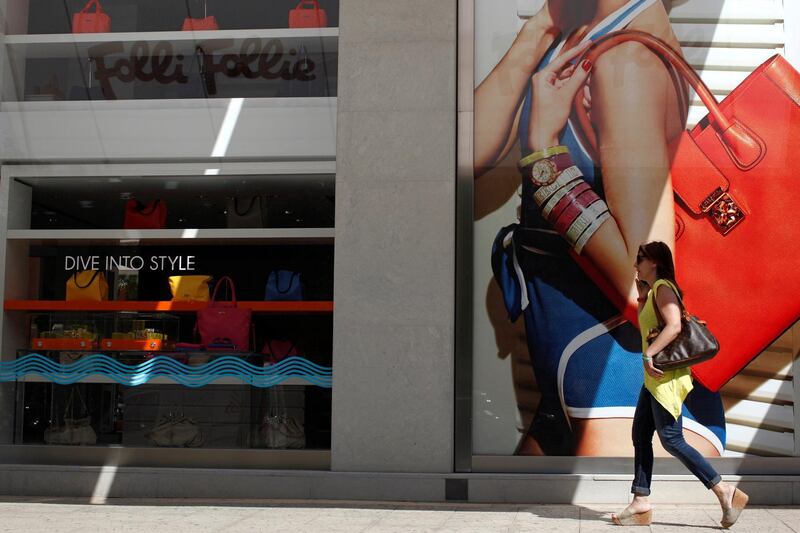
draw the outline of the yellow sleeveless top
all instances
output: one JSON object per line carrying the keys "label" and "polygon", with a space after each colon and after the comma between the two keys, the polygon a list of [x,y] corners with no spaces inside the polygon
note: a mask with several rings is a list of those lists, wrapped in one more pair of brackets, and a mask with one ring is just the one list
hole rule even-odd
{"label": "yellow sleeveless top", "polygon": [[[677,419],[681,414],[682,405],[686,397],[693,387],[690,369],[689,367],[669,371],[665,371],[663,377],[659,379],[654,378],[644,372],[644,386],[663,407]],[[647,339],[648,332],[653,328],[658,328],[658,319],[655,308],[656,304],[655,297],[659,287],[666,285],[672,288],[680,299],[678,289],[669,281],[665,279],[658,279],[648,294],[646,302],[638,316],[642,343],[642,354],[648,346]]]}

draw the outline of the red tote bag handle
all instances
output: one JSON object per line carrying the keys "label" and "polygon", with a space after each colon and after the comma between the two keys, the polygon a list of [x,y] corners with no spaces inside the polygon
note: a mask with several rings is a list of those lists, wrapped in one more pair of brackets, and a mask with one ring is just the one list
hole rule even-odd
{"label": "red tote bag handle", "polygon": [[296,7],[296,9],[303,9],[305,5],[306,6],[311,6],[311,9],[315,10],[319,10],[320,8],[318,1],[319,0],[300,0],[300,1]]}
{"label": "red tote bag handle", "polygon": [[226,302],[221,305],[231,305],[235,307],[237,302],[234,283],[231,278],[227,276],[223,276],[216,284],[214,290],[212,294],[211,299],[209,306],[217,305],[216,296],[217,298],[217,293],[220,288],[224,283],[230,288],[231,294],[231,302]]}
{"label": "red tote bag handle", "polygon": [[[623,30],[610,33],[594,42],[579,61],[587,58],[594,64],[603,53],[620,44],[633,41],[644,45],[663,60],[675,67],[676,71],[695,91],[709,112],[711,125],[717,132],[730,157],[737,166],[745,170],[751,168],[761,160],[765,150],[762,142],[749,133],[745,126],[726,117],[710,90],[691,66],[665,42],[645,32],[634,30]],[[587,111],[583,105],[583,92],[579,91],[575,98],[574,107],[579,134],[591,148],[596,157],[598,144],[596,136]]]}
{"label": "red tote bag handle", "polygon": [[93,4],[96,8],[96,13],[101,14],[105,13],[98,0],[89,0],[80,11],[79,13],[88,13]]}

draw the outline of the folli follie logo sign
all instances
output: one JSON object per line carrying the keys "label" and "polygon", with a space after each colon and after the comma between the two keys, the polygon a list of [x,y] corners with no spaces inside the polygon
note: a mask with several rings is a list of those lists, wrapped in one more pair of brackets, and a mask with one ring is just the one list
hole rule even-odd
{"label": "folli follie logo sign", "polygon": [[136,81],[166,84],[189,84],[189,73],[199,71],[203,79],[208,95],[217,95],[216,77],[220,75],[232,78],[275,80],[309,82],[316,79],[316,64],[305,51],[297,48],[286,49],[282,40],[253,38],[243,40],[238,50],[231,51],[235,45],[233,40],[217,40],[198,43],[193,54],[176,53],[173,43],[166,41],[151,43],[141,41],[132,43],[127,50],[125,43],[105,43],[89,48],[89,56],[94,65],[93,77],[99,84],[105,99],[117,99],[112,82],[131,83]]}

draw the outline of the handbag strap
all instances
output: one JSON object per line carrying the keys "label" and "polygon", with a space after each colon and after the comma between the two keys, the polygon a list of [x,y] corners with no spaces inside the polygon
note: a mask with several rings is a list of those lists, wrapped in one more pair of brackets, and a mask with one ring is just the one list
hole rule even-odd
{"label": "handbag strap", "polygon": [[231,293],[231,302],[235,305],[237,300],[236,299],[235,287],[232,279],[228,276],[222,276],[216,284],[212,295],[210,305],[216,302],[217,293],[220,288],[224,283],[228,285],[230,289]]}
{"label": "handbag strap", "polygon": [[320,8],[319,3],[318,5],[318,0],[300,0],[300,1],[297,6],[296,9],[302,9],[306,5],[311,5],[313,10],[319,10]]}
{"label": "handbag strap", "polygon": [[[577,64],[588,58],[594,65],[603,53],[616,46],[631,41],[643,44],[665,62],[674,66],[677,73],[690,84],[708,110],[710,116],[709,123],[715,129],[729,156],[738,167],[745,169],[750,168],[762,158],[763,146],[742,124],[725,116],[713,94],[697,73],[684,58],[663,41],[645,32],[634,30],[621,30],[610,33],[594,42],[584,53]],[[583,104],[583,91],[578,91],[574,100],[574,113],[577,118],[576,130],[591,148],[595,156],[598,152],[598,141],[586,109]]]}
{"label": "handbag strap", "polygon": [[162,200],[158,199],[149,204],[145,204],[139,201],[134,199],[135,203],[135,207],[132,208],[140,214],[145,215],[150,215],[156,212],[159,208]]}
{"label": "handbag strap", "polygon": [[84,6],[79,13],[89,13],[92,6],[96,6],[96,13],[100,14],[104,13],[104,11],[98,0],[89,0]]}
{"label": "handbag strap", "polygon": [[234,211],[236,215],[241,216],[245,216],[251,213],[255,205],[256,200],[257,202],[258,200],[260,205],[260,196],[255,196],[251,198],[248,208],[244,212],[240,212],[238,202],[238,198],[234,196],[233,203]]}
{"label": "handbag strap", "polygon": [[280,289],[280,272],[287,272],[285,271],[275,271],[275,287],[278,293],[284,294],[289,292],[291,290],[295,277],[300,274],[297,272],[292,272],[290,277],[289,282],[285,290]]}
{"label": "handbag strap", "polygon": [[75,272],[73,275],[73,280],[76,286],[81,289],[85,289],[91,286],[94,282],[98,275],[101,274],[101,271],[95,271],[93,275],[87,284],[82,286],[78,281],[77,275],[78,277],[79,272]]}

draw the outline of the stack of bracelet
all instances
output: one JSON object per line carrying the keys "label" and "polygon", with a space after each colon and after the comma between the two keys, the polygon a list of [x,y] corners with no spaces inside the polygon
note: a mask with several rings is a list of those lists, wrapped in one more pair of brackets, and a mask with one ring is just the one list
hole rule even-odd
{"label": "stack of bracelet", "polygon": [[579,255],[590,238],[611,215],[606,204],[583,178],[581,171],[573,164],[566,146],[556,146],[532,154],[522,159],[518,165],[524,178],[530,179],[535,187],[534,200],[539,207],[543,218],[547,220],[560,235],[565,238]]}

